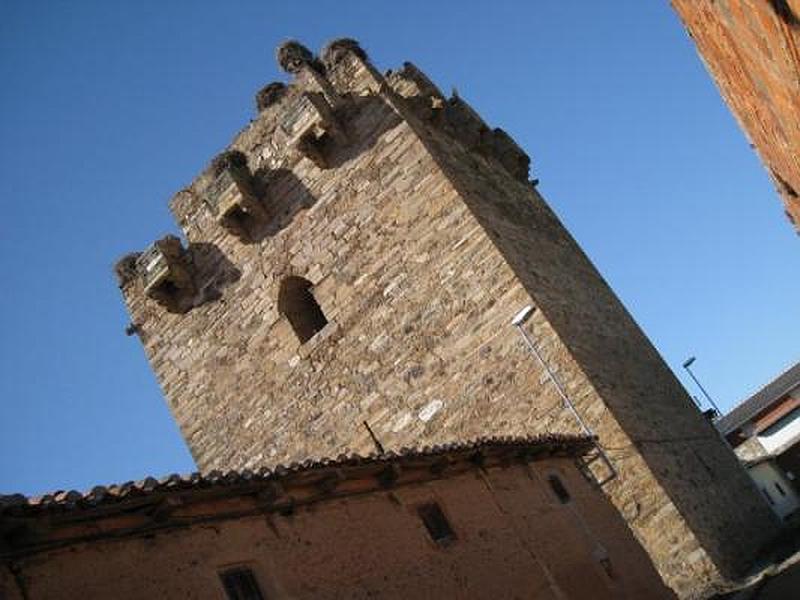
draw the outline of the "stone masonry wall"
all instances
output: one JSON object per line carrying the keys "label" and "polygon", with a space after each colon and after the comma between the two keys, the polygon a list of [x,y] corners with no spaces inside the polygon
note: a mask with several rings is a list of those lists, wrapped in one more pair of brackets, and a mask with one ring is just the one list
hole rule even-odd
{"label": "stone masonry wall", "polygon": [[[661,571],[695,579],[705,578],[709,560],[728,573],[736,573],[753,554],[752,540],[766,541],[776,532],[773,517],[738,461],[709,422],[695,408],[690,398],[637,325],[542,199],[529,185],[516,181],[498,165],[451,142],[436,125],[430,126],[407,116],[451,180],[457,185],[460,195],[552,327],[560,341],[547,361],[562,368],[562,380],[575,383],[574,397],[618,467],[621,476],[605,487],[654,557]],[[567,425],[562,421],[537,417],[538,425],[554,430]],[[569,414],[560,410],[561,420]],[[684,526],[693,532],[685,536]]]}
{"label": "stone masonry wall", "polygon": [[[260,513],[256,496],[210,497],[206,502],[181,504],[170,516],[175,526],[137,534],[136,525],[149,519],[137,512],[64,525],[85,540],[13,560],[13,565],[0,565],[0,596],[9,600],[137,598],[225,598],[218,573],[235,567],[251,569],[265,598],[275,599],[392,598],[494,598],[667,600],[673,596],[659,579],[656,570],[612,506],[583,479],[570,459],[552,459],[484,469],[475,468],[457,475],[299,506],[290,514]],[[418,506],[436,501],[456,536],[447,545],[433,542],[417,513]],[[567,504],[560,503],[545,479],[556,474],[572,497]],[[97,530],[108,532],[108,537],[96,539]]]}
{"label": "stone masonry wall", "polygon": [[788,217],[800,231],[800,0],[672,0],[672,4],[697,46],[697,50],[717,84],[722,95],[770,172],[785,205]]}
{"label": "stone masonry wall", "polygon": [[[698,594],[723,575],[733,575],[776,530],[773,516],[727,447],[697,411],[660,357],[527,179],[527,159],[503,132],[489,129],[461,99],[447,99],[411,64],[385,78],[351,52],[329,66],[325,80],[306,67],[282,97],[234,140],[232,147],[248,155],[271,218],[245,242],[217,223],[201,198],[212,177],[208,171],[175,197],[171,206],[186,236],[195,286],[190,310],[171,312],[143,293],[141,277],[125,278],[122,288],[139,336],[193,455],[202,470],[238,468],[372,449],[366,422],[386,449],[496,434],[524,434],[540,431],[579,432],[554,390],[509,323],[518,309],[533,302],[539,309],[525,326],[608,452],[619,474],[603,487],[649,553],[663,578],[684,597]],[[347,137],[330,148],[325,169],[291,149],[292,130],[303,90],[320,90],[335,101]],[[306,278],[329,323],[303,345],[276,306],[280,284],[288,275]]]}

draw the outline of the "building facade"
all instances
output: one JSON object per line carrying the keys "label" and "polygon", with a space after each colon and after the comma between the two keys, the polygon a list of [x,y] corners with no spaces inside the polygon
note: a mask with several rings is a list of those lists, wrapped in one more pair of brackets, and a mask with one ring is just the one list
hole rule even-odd
{"label": "building facade", "polygon": [[521,440],[490,440],[371,458],[350,457],[265,471],[168,478],[93,490],[90,494],[64,493],[39,499],[5,498],[0,501],[0,518],[9,544],[0,550],[0,597],[9,600],[38,600],[48,598],[202,599],[257,600],[264,599],[451,598],[624,599],[637,600],[674,598],[614,507],[577,469],[575,460],[593,446],[589,439],[551,437]]}
{"label": "building facade", "polygon": [[717,426],[744,464],[773,509],[782,518],[788,518],[800,509],[800,410],[800,363],[796,363],[717,421]]}
{"label": "building facade", "polygon": [[786,215],[800,232],[800,0],[672,0],[672,4],[695,43],[699,53],[725,100],[767,168],[784,203]]}
{"label": "building facade", "polygon": [[[503,130],[489,127],[459,96],[447,98],[412,64],[381,75],[354,41],[333,42],[319,59],[296,42],[281,46],[278,62],[295,77],[289,85],[270,83],[257,96],[260,115],[235,138],[229,148],[169,204],[189,245],[171,236],[118,262],[117,273],[133,324],[200,470],[237,469],[371,449],[376,442],[389,449],[490,435],[526,435],[545,432],[582,432],[558,392],[565,391],[609,458],[587,466],[632,529],[669,585],[686,597],[745,568],[756,549],[776,533],[777,521],[736,459],[694,405],[658,353],[528,179],[529,158]],[[532,317],[521,325],[557,381],[556,386],[527,350],[510,320],[526,304],[536,307]]]}
{"label": "building facade", "polygon": [[800,499],[793,479],[779,465],[773,457],[766,456],[758,459],[743,461],[748,472],[764,495],[772,509],[782,520],[794,520],[800,508]]}

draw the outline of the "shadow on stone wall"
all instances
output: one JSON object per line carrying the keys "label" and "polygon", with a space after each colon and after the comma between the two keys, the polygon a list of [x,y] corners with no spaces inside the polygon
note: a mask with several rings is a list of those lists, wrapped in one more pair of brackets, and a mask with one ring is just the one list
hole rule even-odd
{"label": "shadow on stone wall", "polygon": [[[711,424],[696,411],[690,399],[656,350],[549,207],[501,175],[455,144],[417,129],[434,159],[460,194],[462,200],[558,335],[632,444],[609,449],[622,456],[635,452],[641,455],[654,477],[722,574],[733,577],[745,569],[758,548],[776,529],[770,511],[731,451],[723,445]],[[744,539],[751,539],[751,555],[742,552]]]}
{"label": "shadow on stone wall", "polygon": [[290,225],[295,217],[300,211],[309,209],[316,204],[317,199],[304,184],[291,170],[285,169],[270,170],[266,169],[258,169],[253,176],[255,189],[267,213],[268,217],[264,221],[253,224],[248,230],[246,242],[251,243],[258,243],[269,237],[274,236]]}
{"label": "shadow on stone wall", "polygon": [[[376,144],[382,135],[399,124],[401,119],[382,98],[375,96],[350,98],[337,113],[346,138],[338,140],[332,139],[325,141],[322,152],[325,156],[325,170],[338,168],[366,153]],[[298,177],[289,169],[270,170],[261,168],[253,173],[253,185],[269,217],[262,222],[250,224],[242,238],[245,243],[260,243],[265,239],[274,236],[290,225],[299,212],[310,209],[319,201]]]}
{"label": "shadow on stone wall", "polygon": [[339,143],[332,143],[333,148],[326,154],[328,168],[338,168],[372,149],[384,133],[400,124],[401,118],[388,104],[384,99],[377,95],[363,96],[353,96],[348,97],[342,108],[337,109],[336,115],[343,129],[346,140]]}
{"label": "shadow on stone wall", "polygon": [[188,252],[192,265],[196,292],[192,298],[189,308],[195,308],[220,299],[225,288],[238,281],[241,276],[241,272],[222,252],[218,247],[213,244],[204,242],[189,243]]}

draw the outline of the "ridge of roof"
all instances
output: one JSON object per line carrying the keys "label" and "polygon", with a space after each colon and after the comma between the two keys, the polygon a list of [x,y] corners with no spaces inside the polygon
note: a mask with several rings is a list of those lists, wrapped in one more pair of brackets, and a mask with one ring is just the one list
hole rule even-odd
{"label": "ridge of roof", "polygon": [[8,514],[20,516],[52,511],[89,509],[102,505],[119,503],[127,499],[174,491],[239,485],[282,480],[294,475],[325,469],[342,469],[389,464],[416,459],[432,460],[449,453],[473,453],[475,458],[484,450],[516,450],[522,455],[530,451],[532,459],[540,451],[549,450],[551,455],[555,453],[570,456],[581,456],[595,444],[594,438],[582,435],[560,434],[547,434],[521,437],[503,436],[484,437],[466,441],[419,447],[404,447],[399,450],[365,455],[342,454],[335,458],[309,459],[299,462],[254,470],[249,469],[225,471],[214,470],[206,474],[196,472],[186,475],[173,474],[157,479],[151,476],[140,480],[106,486],[98,485],[88,491],[60,490],[37,496],[26,496],[22,494],[0,495],[0,516]]}
{"label": "ridge of roof", "polygon": [[716,424],[719,430],[724,434],[729,433],[766,408],[772,403],[794,387],[800,384],[800,360],[786,369],[718,420]]}

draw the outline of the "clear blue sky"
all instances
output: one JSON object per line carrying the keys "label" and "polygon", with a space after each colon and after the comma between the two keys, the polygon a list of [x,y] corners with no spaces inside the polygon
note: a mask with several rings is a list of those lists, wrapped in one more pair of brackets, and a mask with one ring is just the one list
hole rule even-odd
{"label": "clear blue sky", "polygon": [[316,50],[332,37],[351,36],[360,40],[380,70],[415,61],[446,91],[453,86],[492,124],[507,129],[529,153],[542,191],[676,372],[687,355],[697,354],[696,372],[723,407],[730,407],[799,358],[800,247],[763,168],[719,96],[667,0],[470,2],[338,2],[61,1],[6,0],[0,7],[0,194],[3,204],[0,245],[3,280],[0,305],[0,492],[35,493],[193,470],[193,463],[174,425],[136,337],[122,334],[128,320],[110,268],[117,257],[176,229],[166,204],[254,114],[253,94],[266,82],[283,78],[273,59],[275,45],[294,36]]}

